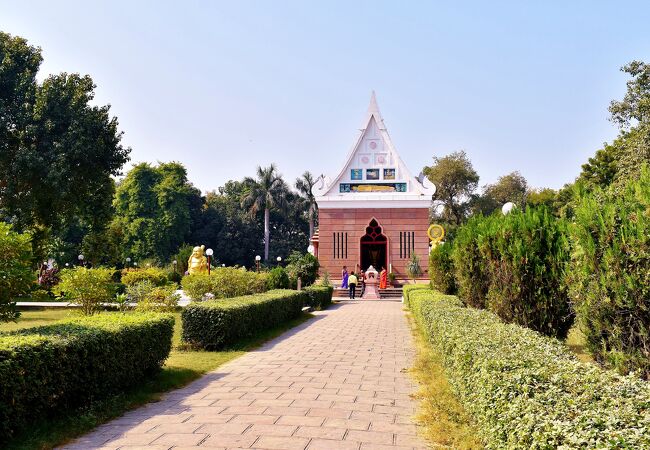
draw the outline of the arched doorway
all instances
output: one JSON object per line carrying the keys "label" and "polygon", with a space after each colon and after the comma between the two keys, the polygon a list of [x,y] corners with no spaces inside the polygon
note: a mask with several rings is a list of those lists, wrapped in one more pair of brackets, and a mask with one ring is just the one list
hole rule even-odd
{"label": "arched doorway", "polygon": [[366,228],[366,233],[361,239],[361,267],[365,272],[371,264],[377,271],[379,271],[387,266],[387,246],[388,242],[387,238],[383,233],[382,228],[373,217]]}

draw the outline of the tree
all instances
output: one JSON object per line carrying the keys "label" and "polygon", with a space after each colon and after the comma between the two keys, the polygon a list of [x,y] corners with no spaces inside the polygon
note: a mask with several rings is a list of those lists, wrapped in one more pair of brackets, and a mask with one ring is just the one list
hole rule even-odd
{"label": "tree", "polygon": [[100,310],[103,303],[110,301],[114,294],[114,284],[112,281],[113,270],[104,268],[90,269],[82,267],[75,267],[77,268],[63,270],[61,276],[61,281],[57,286],[57,290],[67,299],[80,305],[82,313],[86,315],[91,315]]}
{"label": "tree", "polygon": [[424,173],[436,187],[436,192],[434,196],[434,201],[438,201],[442,206],[442,220],[456,224],[461,224],[467,215],[471,198],[478,185],[479,177],[464,151],[459,151],[443,157],[433,157],[434,164],[424,168]]}
{"label": "tree", "polygon": [[525,206],[528,189],[527,181],[517,170],[507,175],[499,177],[496,183],[484,185],[483,194],[475,203],[475,212],[480,212],[487,216],[499,208],[504,204],[511,201],[521,208]]}
{"label": "tree", "polygon": [[20,313],[15,306],[15,298],[28,293],[35,282],[35,274],[32,268],[31,236],[25,233],[21,234],[14,231],[11,225],[0,221],[0,322],[15,320],[19,317]]}
{"label": "tree", "polygon": [[633,61],[621,68],[622,71],[632,76],[632,79],[627,82],[627,91],[622,101],[613,100],[610,105],[609,110],[611,114],[611,120],[616,123],[623,129],[629,129],[634,122],[640,125],[646,125],[650,124],[650,65],[640,61]]}
{"label": "tree", "polygon": [[284,210],[286,206],[286,194],[288,189],[280,174],[278,173],[275,165],[271,164],[268,168],[257,167],[257,179],[246,177],[244,183],[246,190],[241,201],[241,206],[248,210],[250,216],[255,216],[258,211],[264,210],[264,260],[268,261],[269,251],[270,229],[270,210],[275,209]]}
{"label": "tree", "polygon": [[153,166],[147,163],[138,164],[131,169],[118,187],[114,202],[115,210],[114,224],[121,228],[123,233],[122,248],[122,259],[129,257],[139,260],[146,258],[153,258],[160,262],[166,262],[190,236],[192,223],[193,209],[199,208],[202,203],[200,192],[188,181],[186,170],[181,163],[171,162]]}
{"label": "tree", "polygon": [[308,209],[309,233],[309,239],[311,239],[314,233],[314,217],[317,212],[317,204],[314,196],[312,192],[312,189],[316,182],[312,174],[306,170],[300,178],[296,179],[295,186],[300,196],[304,199]]}
{"label": "tree", "polygon": [[557,206],[558,192],[553,189],[549,188],[542,188],[540,189],[532,189],[528,191],[527,196],[527,205],[534,207],[544,206],[555,214],[557,214]]}
{"label": "tree", "polygon": [[241,201],[247,189],[243,182],[230,180],[216,192],[207,192],[200,220],[197,227],[193,231],[189,242],[206,245],[214,250],[216,259],[229,266],[235,265],[246,266],[252,266],[255,254],[261,254],[263,247],[260,237],[263,233],[262,211],[254,217],[241,207]]}
{"label": "tree", "polygon": [[110,116],[110,106],[92,106],[95,86],[91,77],[64,73],[47,77],[41,85],[35,77],[42,60],[39,49],[28,46],[24,39],[0,32],[0,213],[22,230],[33,230],[33,245],[42,253],[43,239],[53,233],[57,234],[76,217],[95,229],[102,229],[110,219],[114,185],[111,177],[117,175],[128,160],[129,149],[122,146],[117,119]]}

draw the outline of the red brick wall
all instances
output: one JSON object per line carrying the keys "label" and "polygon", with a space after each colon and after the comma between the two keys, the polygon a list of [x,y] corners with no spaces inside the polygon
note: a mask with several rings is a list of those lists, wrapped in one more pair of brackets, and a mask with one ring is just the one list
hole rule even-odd
{"label": "red brick wall", "polygon": [[[322,271],[327,269],[332,279],[339,280],[343,265],[347,265],[348,271],[355,270],[356,265],[360,262],[360,238],[365,235],[365,228],[373,217],[377,220],[388,240],[388,261],[397,278],[407,278],[405,267],[409,258],[400,258],[400,231],[415,231],[415,253],[419,255],[424,273],[423,278],[428,278],[428,252],[429,240],[427,234],[429,223],[429,210],[425,208],[389,208],[383,209],[361,208],[359,209],[319,209],[319,237],[318,256]],[[337,232],[348,232],[348,247],[347,258],[335,258],[333,236]]]}

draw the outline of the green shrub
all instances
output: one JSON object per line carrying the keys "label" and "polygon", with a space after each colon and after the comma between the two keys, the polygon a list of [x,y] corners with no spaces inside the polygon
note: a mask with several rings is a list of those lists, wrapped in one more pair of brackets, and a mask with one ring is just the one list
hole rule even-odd
{"label": "green shrub", "polygon": [[0,221],[0,322],[15,320],[21,315],[16,309],[15,298],[26,295],[30,292],[35,281],[36,277],[31,267],[32,258],[31,235],[16,233],[9,224]]}
{"label": "green shrub", "polygon": [[149,290],[145,295],[142,301],[138,302],[135,309],[141,312],[174,312],[178,307],[178,302],[180,299],[180,295],[176,293],[176,286],[156,286]]}
{"label": "green shrub", "polygon": [[405,306],[409,307],[410,297],[414,290],[415,291],[420,290],[430,290],[430,286],[426,284],[410,284],[412,285],[407,285],[403,286],[403,297]]}
{"label": "green shrub", "polygon": [[321,310],[325,309],[332,304],[332,300],[333,292],[334,290],[332,286],[314,285],[304,288],[304,291],[307,295],[307,300],[306,305],[313,307],[314,309]]}
{"label": "green shrub", "polygon": [[121,393],[125,389],[138,384],[160,368],[170,352],[174,321],[172,315],[105,313],[95,316],[63,321],[52,325],[30,328],[10,333],[0,333],[0,443],[37,420],[89,404],[93,400]]}
{"label": "green shrub", "polygon": [[589,364],[579,362],[567,347],[559,341],[514,324],[504,324],[492,312],[463,307],[456,297],[443,295],[433,291],[415,291],[410,296],[410,304],[417,322],[423,329],[434,347],[441,355],[449,382],[461,403],[474,420],[488,449],[613,448],[650,448],[650,416],[647,411],[650,400],[650,384],[632,376],[624,377]]}
{"label": "green shrub", "polygon": [[436,246],[431,250],[429,258],[429,273],[432,287],[446,294],[456,294],[456,288],[455,277],[452,256],[452,242],[448,242]]}
{"label": "green shrub", "polygon": [[488,266],[485,262],[479,248],[479,238],[484,235],[490,223],[495,218],[478,215],[470,218],[466,224],[458,229],[453,242],[452,259],[458,295],[465,305],[484,309],[489,285]]}
{"label": "green shrub", "polygon": [[100,309],[102,303],[111,301],[114,295],[114,288],[115,284],[112,280],[112,270],[103,268],[89,269],[81,267],[61,271],[61,281],[56,288],[59,293],[68,301],[80,304],[82,312],[87,315],[91,315]]}
{"label": "green shrub", "polygon": [[150,280],[144,280],[137,283],[129,285],[126,290],[126,294],[131,302],[138,303],[145,301],[146,296],[156,287]]}
{"label": "green shrub", "polygon": [[215,300],[191,304],[182,311],[182,340],[190,345],[209,350],[221,349],[242,339],[253,336],[261,331],[268,330],[301,315],[303,304],[307,302],[307,294],[303,291],[275,290],[264,293],[221,300]]}
{"label": "green shrub", "polygon": [[570,270],[567,278],[579,325],[586,338],[587,347],[597,360],[617,369],[622,372],[637,370],[650,379],[650,171],[646,166],[641,172],[640,179],[629,181],[625,188],[609,192],[598,191],[581,199],[575,209],[575,224],[569,229],[573,246]]}
{"label": "green shrub", "polygon": [[173,266],[173,260],[177,261],[177,269],[180,274],[185,274],[188,269],[188,261],[193,252],[194,245],[189,244],[184,244],[180,246],[177,252],[170,260]]}
{"label": "green shrub", "polygon": [[[330,275],[328,271],[324,270],[321,275],[319,280],[319,284],[323,286],[332,286]],[[389,277],[390,279],[390,275],[389,273]]]}
{"label": "green shrub", "polygon": [[243,268],[222,267],[212,270],[210,275],[206,274],[194,274],[183,277],[182,284],[182,288],[187,295],[194,300],[202,300],[206,294],[211,294],[216,298],[230,298],[239,296],[265,292],[267,289],[267,279],[269,275],[266,273],[259,273],[251,271],[247,271]]}
{"label": "green shrub", "polygon": [[169,283],[168,273],[164,269],[153,267],[143,269],[133,269],[123,272],[121,282],[126,285],[129,286],[139,283],[146,280],[157,286],[163,286]]}
{"label": "green shrub", "polygon": [[316,257],[309,253],[303,254],[297,251],[293,251],[287,259],[287,270],[290,276],[292,285],[297,285],[297,279],[300,278],[302,287],[312,285],[316,280],[318,276],[318,272],[320,265]]}
{"label": "green shrub", "polygon": [[420,264],[420,260],[419,256],[415,253],[413,253],[409,261],[407,262],[406,269],[407,274],[410,279],[413,280],[420,277],[423,273],[422,268]]}
{"label": "green shrub", "polygon": [[281,267],[276,267],[269,271],[268,276],[268,289],[285,289],[289,288],[289,277],[285,269]]}
{"label": "green shrub", "polygon": [[507,215],[498,214],[490,222],[483,235],[478,237],[480,251],[488,268],[487,272],[489,279],[486,301],[487,308],[509,323],[516,323],[548,335],[565,338],[574,320],[564,279],[565,269],[569,259],[568,232],[566,222],[553,216],[545,207],[514,211]]}
{"label": "green shrub", "polygon": [[213,289],[213,279],[206,274],[193,274],[184,276],[181,282],[181,286],[185,294],[191,298],[192,300],[199,301],[203,300],[206,294],[210,294]]}
{"label": "green shrub", "polygon": [[177,285],[180,285],[181,282],[183,277],[182,274],[176,271],[173,270],[167,271],[168,281]]}

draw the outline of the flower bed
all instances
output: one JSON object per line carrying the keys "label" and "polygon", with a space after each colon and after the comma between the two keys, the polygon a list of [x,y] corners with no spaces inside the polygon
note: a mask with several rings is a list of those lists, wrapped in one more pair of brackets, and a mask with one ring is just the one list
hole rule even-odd
{"label": "flower bed", "polygon": [[534,449],[566,448],[650,448],[650,384],[631,376],[626,377],[579,361],[562,342],[514,324],[504,324],[491,312],[464,307],[457,298],[429,290],[420,290],[410,294],[410,307],[418,323],[424,330],[435,349],[441,353],[448,379],[460,401],[476,423],[487,448]]}
{"label": "flower bed", "polygon": [[159,370],[170,352],[174,321],[173,316],[164,314],[102,314],[97,316],[62,321],[52,325],[30,328],[8,333],[0,333],[0,442],[5,441],[17,431],[24,428],[38,418],[55,415],[61,411],[85,405],[95,399],[118,393],[141,382],[146,376]]}

